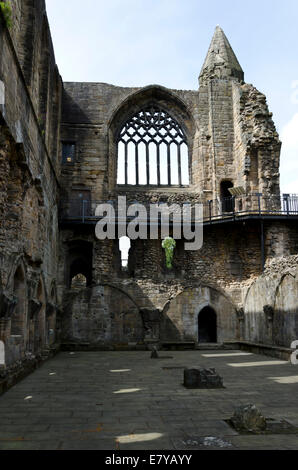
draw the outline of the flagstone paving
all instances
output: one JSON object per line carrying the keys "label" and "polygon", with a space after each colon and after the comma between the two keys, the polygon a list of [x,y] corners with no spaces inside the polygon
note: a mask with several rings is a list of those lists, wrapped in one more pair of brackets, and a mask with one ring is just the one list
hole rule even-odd
{"label": "flagstone paving", "polygon": [[[209,352],[211,351],[160,352],[160,356],[169,357],[164,359],[150,359],[150,352],[61,352],[28,377],[0,397],[0,449],[70,450],[75,449],[134,450],[145,449],[149,450],[244,449],[298,449],[298,434],[240,435],[224,421],[231,417],[237,405],[255,403],[267,418],[284,419],[298,428],[298,366],[268,357],[250,354],[246,355],[237,351]],[[192,366],[214,367],[223,378],[225,388],[213,390],[190,390],[183,387],[183,368]]]}

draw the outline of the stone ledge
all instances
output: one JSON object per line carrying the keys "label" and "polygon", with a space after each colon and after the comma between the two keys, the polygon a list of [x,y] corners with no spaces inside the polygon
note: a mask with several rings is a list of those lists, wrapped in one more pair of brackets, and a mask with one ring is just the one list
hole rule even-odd
{"label": "stone ledge", "polygon": [[171,350],[187,350],[191,349],[191,350],[195,349],[195,342],[193,341],[164,341],[166,342],[161,341],[160,344],[162,348],[162,349]]}
{"label": "stone ledge", "polygon": [[228,349],[238,349],[257,354],[261,354],[276,358],[287,361],[290,360],[290,357],[293,351],[292,349],[279,346],[269,345],[267,344],[257,343],[246,341],[230,341],[223,344]]}
{"label": "stone ledge", "polygon": [[85,342],[76,343],[71,342],[67,343],[62,343],[60,347],[60,351],[90,352],[97,351],[134,351],[138,350],[143,351],[148,351],[148,347],[147,344],[103,344],[105,343],[99,344],[93,344]]}

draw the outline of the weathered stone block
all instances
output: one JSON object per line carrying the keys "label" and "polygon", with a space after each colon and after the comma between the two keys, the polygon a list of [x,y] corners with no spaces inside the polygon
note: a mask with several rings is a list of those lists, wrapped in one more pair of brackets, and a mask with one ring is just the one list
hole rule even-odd
{"label": "weathered stone block", "polygon": [[263,432],[266,428],[266,418],[262,414],[257,408],[254,404],[244,405],[240,406],[236,409],[231,421],[236,430],[240,432]]}
{"label": "weathered stone block", "polygon": [[200,367],[193,367],[191,368],[186,368],[184,371],[184,387],[192,389],[203,388],[207,389],[218,388],[223,388],[223,380],[217,373],[215,369],[211,368],[207,369]]}

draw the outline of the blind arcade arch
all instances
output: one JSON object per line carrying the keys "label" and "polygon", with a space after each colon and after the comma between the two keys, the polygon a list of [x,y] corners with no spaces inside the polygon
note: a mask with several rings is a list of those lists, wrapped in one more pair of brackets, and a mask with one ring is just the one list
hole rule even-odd
{"label": "blind arcade arch", "polygon": [[185,186],[189,185],[189,155],[186,135],[177,121],[164,110],[155,104],[142,109],[135,114],[128,120],[119,133],[117,141],[118,146],[117,171],[117,185],[133,185],[170,186]]}

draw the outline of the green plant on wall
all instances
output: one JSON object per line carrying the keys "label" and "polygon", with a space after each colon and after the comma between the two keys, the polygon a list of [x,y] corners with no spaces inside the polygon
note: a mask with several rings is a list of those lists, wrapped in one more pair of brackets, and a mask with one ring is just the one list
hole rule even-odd
{"label": "green plant on wall", "polygon": [[172,269],[172,263],[173,259],[174,249],[176,246],[176,242],[173,238],[169,237],[167,237],[163,240],[162,244],[162,248],[165,249],[166,261],[166,265],[168,269]]}
{"label": "green plant on wall", "polygon": [[10,2],[8,2],[0,1],[0,7],[6,23],[6,26],[9,28],[13,27],[12,26],[12,10]]}

